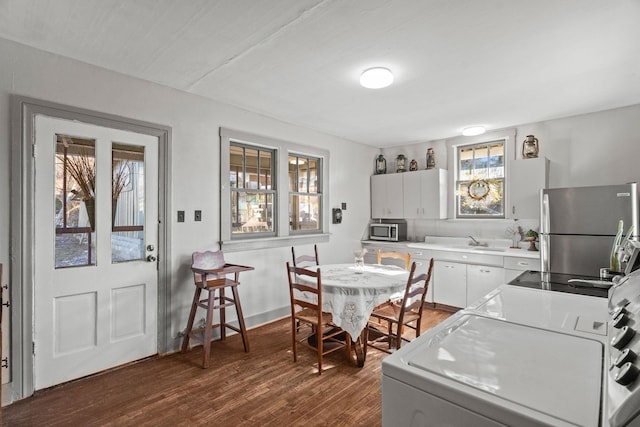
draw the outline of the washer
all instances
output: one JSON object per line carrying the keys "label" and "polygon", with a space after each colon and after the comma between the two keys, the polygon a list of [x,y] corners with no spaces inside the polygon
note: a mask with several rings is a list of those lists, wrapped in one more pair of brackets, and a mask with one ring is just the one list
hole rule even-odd
{"label": "washer", "polygon": [[[615,350],[610,343],[622,333],[612,326],[612,318],[621,306],[627,311],[627,328],[636,328],[640,314],[640,276],[610,290],[609,299],[504,285],[493,291],[470,307],[456,314],[382,361],[383,426],[500,426],[598,426],[639,425],[640,393],[636,380],[622,386],[616,379],[625,366],[617,367],[612,363],[622,353],[624,346]],[[640,351],[638,338],[632,336],[626,344]],[[637,362],[631,362],[630,371],[637,370]]]}

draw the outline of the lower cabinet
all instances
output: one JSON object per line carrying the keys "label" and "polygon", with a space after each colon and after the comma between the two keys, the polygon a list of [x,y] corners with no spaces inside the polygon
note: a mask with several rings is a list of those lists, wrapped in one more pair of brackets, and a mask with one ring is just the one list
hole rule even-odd
{"label": "lower cabinet", "polygon": [[436,261],[434,267],[434,302],[456,307],[466,307],[467,271],[467,265],[460,263],[441,261]]}
{"label": "lower cabinet", "polygon": [[471,304],[499,286],[503,283],[503,268],[490,266],[472,265],[467,265],[467,276],[466,299],[467,305]]}
{"label": "lower cabinet", "polygon": [[502,284],[504,275],[502,267],[475,265],[444,261],[436,261],[434,269],[435,278],[434,282],[434,301],[439,304],[463,308],[474,302]]}

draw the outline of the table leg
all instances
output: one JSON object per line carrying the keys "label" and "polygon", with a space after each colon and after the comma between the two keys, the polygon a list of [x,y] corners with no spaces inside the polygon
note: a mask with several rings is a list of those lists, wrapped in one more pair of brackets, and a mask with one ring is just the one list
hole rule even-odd
{"label": "table leg", "polygon": [[367,347],[366,345],[368,337],[368,329],[365,327],[361,333],[360,337],[353,343],[353,347],[355,351],[356,355],[356,363],[358,367],[363,367],[365,363],[366,357]]}

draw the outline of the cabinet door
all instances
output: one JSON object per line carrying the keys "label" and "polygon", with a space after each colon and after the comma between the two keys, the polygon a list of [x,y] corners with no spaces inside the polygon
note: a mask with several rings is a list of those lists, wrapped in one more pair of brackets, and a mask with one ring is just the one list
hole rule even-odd
{"label": "cabinet door", "polygon": [[422,200],[421,179],[422,171],[414,171],[416,172],[403,173],[404,213],[405,218],[412,219],[420,218],[422,214],[421,212],[422,206]]}
{"label": "cabinet door", "polygon": [[386,202],[386,194],[387,184],[385,179],[387,175],[372,175],[371,178],[371,218],[383,218],[385,214]]}
{"label": "cabinet door", "polygon": [[382,218],[399,219],[404,217],[403,201],[403,178],[401,173],[396,174],[391,174],[375,175],[371,176],[371,218]]}
{"label": "cabinet door", "polygon": [[[431,251],[427,250],[410,249],[409,251],[411,254],[411,261],[416,263],[416,270],[415,275],[424,274],[428,272],[429,263],[432,256]],[[427,292],[426,301],[431,303],[434,302],[433,293],[434,295],[434,272],[432,272],[432,276],[431,281],[429,284],[429,288]],[[435,271],[435,265],[434,268]]]}
{"label": "cabinet door", "polygon": [[503,268],[475,265],[467,265],[467,305],[471,304],[491,291],[503,283],[504,275]]}
{"label": "cabinet door", "polygon": [[512,160],[510,164],[509,182],[510,208],[507,213],[511,218],[523,219],[521,218],[539,219],[540,210],[539,203],[540,196],[539,195],[540,189],[547,188],[548,184],[548,161],[545,157],[532,159]]}
{"label": "cabinet door", "polygon": [[434,280],[433,284],[434,288],[434,299],[436,303],[443,304],[455,307],[466,307],[466,294],[467,280],[466,265],[464,264],[450,262],[436,261],[434,267]]}
{"label": "cabinet door", "polygon": [[421,171],[421,196],[420,217],[427,219],[447,219],[447,182],[446,175],[447,171],[443,169],[432,169],[430,170]]}

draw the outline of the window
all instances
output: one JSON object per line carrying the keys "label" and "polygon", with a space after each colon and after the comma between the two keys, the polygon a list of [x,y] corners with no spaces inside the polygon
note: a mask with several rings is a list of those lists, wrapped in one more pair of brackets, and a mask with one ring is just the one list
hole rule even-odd
{"label": "window", "polygon": [[329,165],[329,152],[318,147],[302,145],[222,128],[220,132],[221,149],[220,153],[221,173],[220,197],[221,239],[222,250],[247,250],[328,241],[328,209],[325,202]]}
{"label": "window", "polygon": [[321,217],[322,196],[320,186],[319,172],[321,163],[321,159],[300,155],[289,155],[289,199],[290,231],[294,232],[311,231],[320,231]]}
{"label": "window", "polygon": [[456,218],[505,218],[504,204],[505,162],[505,140],[496,140],[472,145],[458,146],[457,150],[456,205]]}
{"label": "window", "polygon": [[230,146],[229,167],[229,185],[231,192],[231,229],[233,235],[245,235],[249,236],[264,235],[274,235],[274,203],[276,191],[273,185],[274,156],[275,150],[231,142]]}

